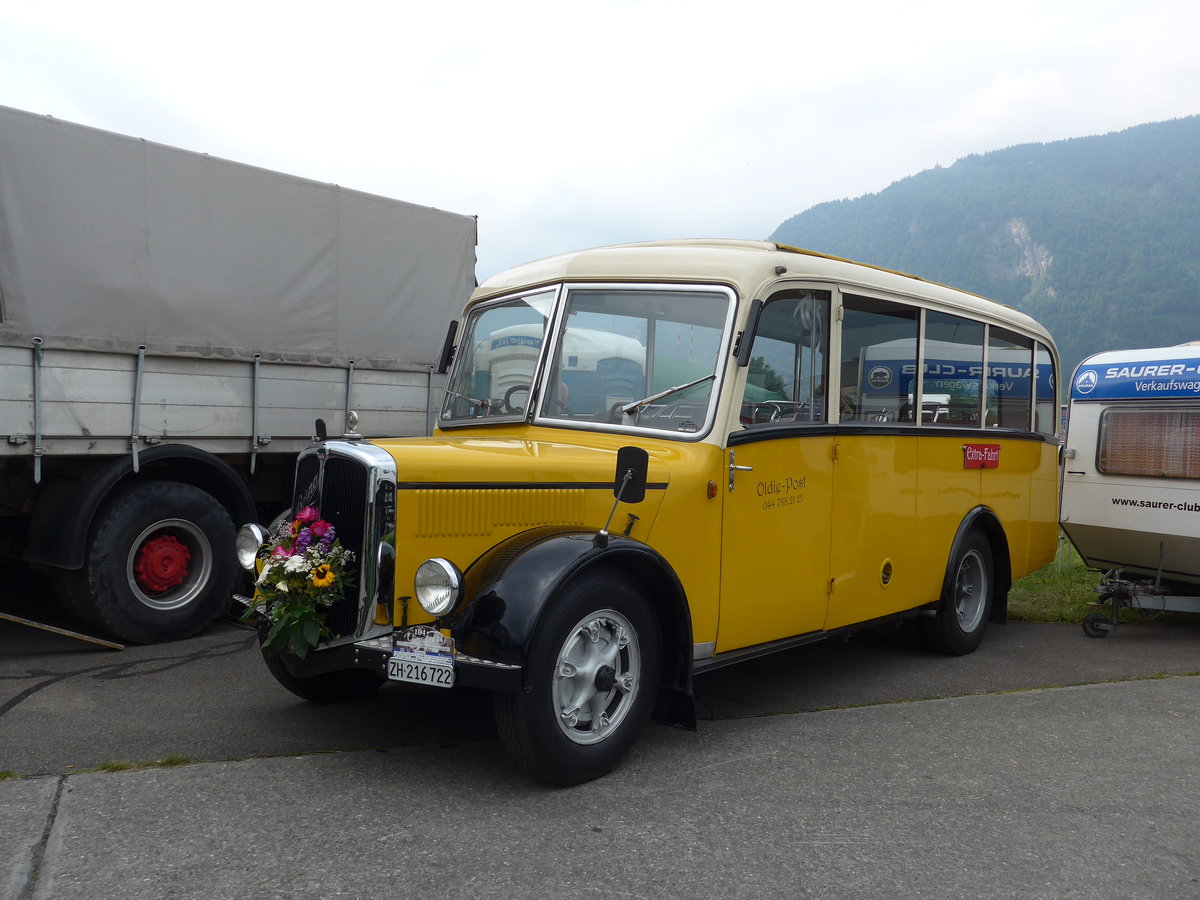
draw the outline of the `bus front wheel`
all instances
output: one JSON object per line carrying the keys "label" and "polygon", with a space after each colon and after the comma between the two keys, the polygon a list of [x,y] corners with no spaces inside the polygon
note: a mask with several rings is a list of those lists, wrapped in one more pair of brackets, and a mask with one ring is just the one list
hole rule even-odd
{"label": "bus front wheel", "polygon": [[620,573],[601,570],[574,581],[561,594],[538,629],[528,660],[529,690],[495,695],[495,712],[499,734],[509,754],[535,776],[555,785],[575,785],[601,776],[612,770],[627,754],[650,715],[658,687],[661,654],[658,620],[638,589]]}
{"label": "bus front wheel", "polygon": [[934,617],[922,620],[926,639],[936,651],[950,655],[964,655],[975,650],[981,642],[987,627],[995,592],[995,574],[992,550],[984,535],[977,529],[968,533],[958,549],[951,564],[945,586]]}

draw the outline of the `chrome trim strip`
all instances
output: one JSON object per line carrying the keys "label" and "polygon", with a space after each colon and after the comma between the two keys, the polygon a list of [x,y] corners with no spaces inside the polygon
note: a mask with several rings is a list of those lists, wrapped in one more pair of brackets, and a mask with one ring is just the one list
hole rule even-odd
{"label": "chrome trim strip", "polygon": [[456,665],[467,665],[502,670],[516,671],[522,668],[520,665],[499,662],[476,657],[461,653],[456,653],[454,659]]}

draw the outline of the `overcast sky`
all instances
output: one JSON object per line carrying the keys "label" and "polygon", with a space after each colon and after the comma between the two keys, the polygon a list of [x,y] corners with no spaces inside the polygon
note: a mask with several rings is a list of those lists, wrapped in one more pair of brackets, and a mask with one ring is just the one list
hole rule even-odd
{"label": "overcast sky", "polygon": [[901,178],[962,157],[1012,145],[1090,135],[1200,113],[1200,4],[1192,0],[1011,0],[1007,2],[842,0],[838,3],[681,0],[485,0],[310,3],[209,0],[203,3],[0,0],[0,104],[479,218],[479,278],[513,264],[583,246],[674,237],[766,237],[786,218],[820,202],[876,192]]}

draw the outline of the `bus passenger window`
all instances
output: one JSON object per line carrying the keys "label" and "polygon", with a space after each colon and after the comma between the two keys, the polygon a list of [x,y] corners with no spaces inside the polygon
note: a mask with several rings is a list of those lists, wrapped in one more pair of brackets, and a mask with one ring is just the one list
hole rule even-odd
{"label": "bus passenger window", "polygon": [[989,329],[987,398],[987,426],[1032,430],[1032,397],[1033,339],[993,326]]}
{"label": "bus passenger window", "polygon": [[1035,361],[1036,365],[1035,390],[1035,423],[1034,430],[1042,434],[1055,436],[1060,416],[1055,387],[1056,381],[1052,357],[1046,346],[1039,342],[1035,342]]}
{"label": "bus passenger window", "polygon": [[844,299],[844,316],[842,324],[841,381],[840,409],[842,422],[880,424],[915,420],[911,398],[915,387],[918,311],[895,303],[847,294]]}
{"label": "bus passenger window", "polygon": [[818,423],[826,421],[826,392],[828,330],[830,291],[789,289],[771,296],[764,308],[754,337],[740,412],[740,422],[745,427],[790,423]]}
{"label": "bus passenger window", "polygon": [[931,424],[979,427],[983,384],[983,355],[985,326],[980,322],[932,310],[925,313],[925,329],[922,394],[925,408],[933,407],[936,411],[933,417],[922,420]]}

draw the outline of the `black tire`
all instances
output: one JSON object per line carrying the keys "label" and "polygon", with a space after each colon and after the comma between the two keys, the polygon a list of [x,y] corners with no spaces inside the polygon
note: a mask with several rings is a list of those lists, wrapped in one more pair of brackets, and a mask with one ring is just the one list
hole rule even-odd
{"label": "black tire", "polygon": [[106,500],[92,522],[82,570],[56,572],[55,583],[61,604],[92,627],[127,643],[152,643],[186,638],[199,632],[228,610],[238,570],[234,549],[235,528],[227,512],[211,495],[193,486],[168,480],[132,483]]}
{"label": "black tire", "polygon": [[638,589],[617,572],[602,570],[570,582],[553,601],[535,635],[527,664],[530,690],[495,694],[494,707],[499,736],[512,757],[538,779],[564,786],[582,783],[609,773],[628,754],[649,717],[657,693],[661,660],[660,632],[657,619]]}
{"label": "black tire", "polygon": [[996,580],[992,550],[984,535],[979,530],[972,530],[966,535],[949,568],[945,588],[934,617],[922,620],[926,639],[934,650],[949,655],[964,655],[973,651],[979,646],[986,631],[994,600]]}
{"label": "black tire", "polygon": [[1108,636],[1111,630],[1111,626],[1108,617],[1101,613],[1088,613],[1083,619],[1081,625],[1082,629],[1087,636],[1091,638],[1104,638]]}
{"label": "black tire", "polygon": [[317,704],[329,704],[362,699],[375,693],[385,683],[386,678],[367,669],[353,669],[341,670],[308,677],[298,677],[291,674],[277,655],[263,655],[268,669],[280,684],[298,697]]}

